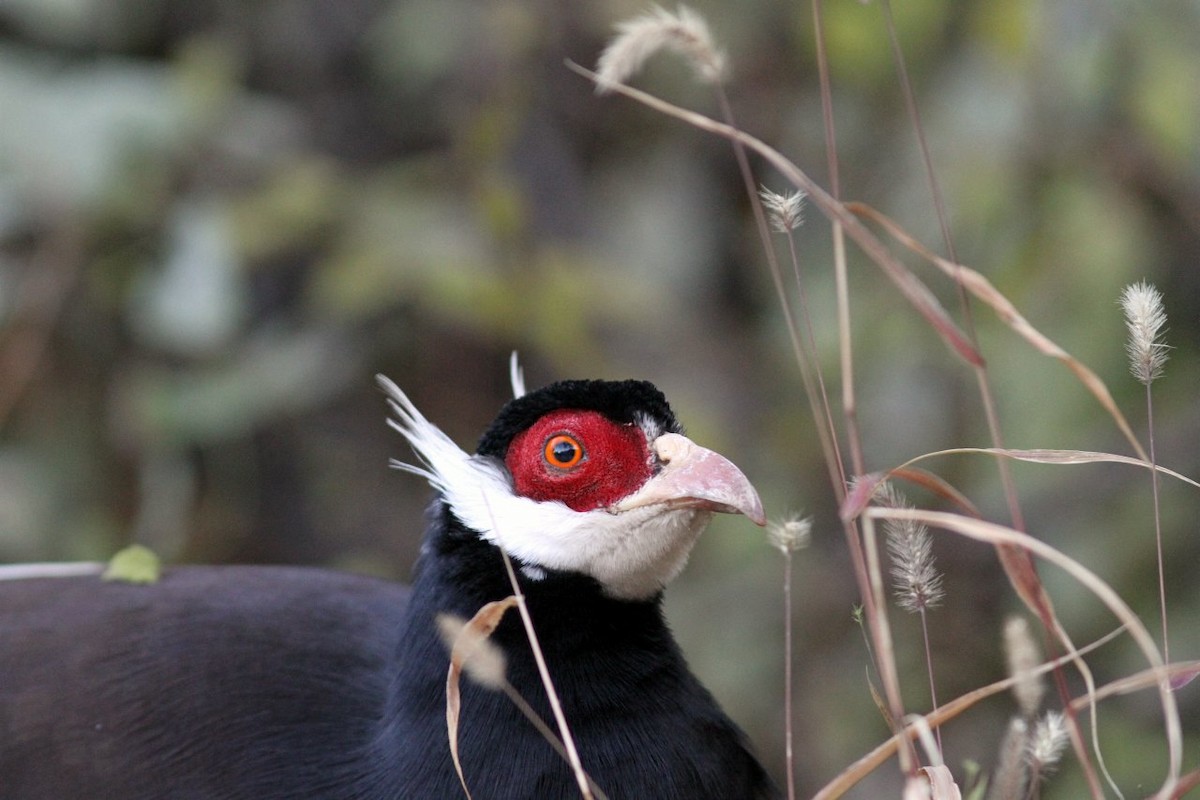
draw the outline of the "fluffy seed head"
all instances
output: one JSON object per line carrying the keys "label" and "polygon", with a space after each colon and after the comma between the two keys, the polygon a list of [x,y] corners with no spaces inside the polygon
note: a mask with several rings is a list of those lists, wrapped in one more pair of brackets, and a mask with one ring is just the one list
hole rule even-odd
{"label": "fluffy seed head", "polygon": [[1039,651],[1031,633],[1028,621],[1024,617],[1013,616],[1006,621],[1003,632],[1009,675],[1015,679],[1013,693],[1019,709],[1024,716],[1030,718],[1034,717],[1041,705],[1044,695],[1044,683],[1034,672],[1040,661]]}
{"label": "fluffy seed head", "polygon": [[1161,293],[1152,285],[1144,281],[1126,286],[1119,300],[1125,315],[1129,335],[1126,345],[1132,375],[1147,386],[1160,376],[1168,356],[1168,346],[1159,339],[1166,321]]}
{"label": "fluffy seed head", "polygon": [[1029,744],[1029,760],[1036,771],[1041,775],[1047,775],[1060,759],[1069,741],[1069,736],[1064,715],[1057,711],[1048,711],[1037,723]]}
{"label": "fluffy seed head", "polygon": [[767,534],[770,544],[786,554],[807,546],[811,538],[812,517],[802,518],[797,515],[791,515],[781,520],[769,523],[767,527]]}
{"label": "fluffy seed head", "polygon": [[759,193],[768,215],[771,227],[777,233],[787,233],[799,227],[803,221],[803,204],[805,197],[805,192],[798,190],[786,195],[777,194],[763,186]]}
{"label": "fluffy seed head", "polygon": [[[935,569],[932,548],[932,538],[926,526],[910,520],[898,520],[886,519],[884,525],[888,551],[892,559],[893,587],[899,606],[914,614],[938,606],[944,597],[941,574]],[[876,489],[876,499],[880,505],[890,508],[911,508],[904,496],[889,483],[885,482]]]}
{"label": "fluffy seed head", "polygon": [[617,33],[600,56],[597,66],[597,92],[603,93],[626,81],[640,70],[647,60],[661,50],[668,49],[683,55],[691,64],[698,78],[705,83],[718,83],[725,73],[725,55],[716,47],[705,19],[686,6],[680,5],[674,14],[656,5],[646,14],[616,25]]}

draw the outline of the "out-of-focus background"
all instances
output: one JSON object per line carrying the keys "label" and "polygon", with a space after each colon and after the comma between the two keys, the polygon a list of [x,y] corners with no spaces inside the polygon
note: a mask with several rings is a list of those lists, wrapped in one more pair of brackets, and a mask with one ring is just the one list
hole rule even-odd
{"label": "out-of-focus background", "polygon": [[[810,793],[886,735],[869,695],[866,649],[851,616],[856,594],[809,411],[728,144],[618,98],[598,96],[563,60],[592,65],[618,21],[647,10],[640,2],[559,3],[506,0],[3,0],[0,4],[0,562],[100,559],[137,540],[172,562],[317,564],[405,579],[418,546],[426,486],[387,469],[387,458],[409,455],[388,428],[374,373],[387,373],[456,441],[469,446],[508,395],[507,354],[519,349],[531,386],[566,377],[647,377],[665,391],[696,439],[732,457],[758,485],[772,516],[796,509],[815,515],[814,545],[796,556],[797,716],[801,791]],[[1200,177],[1200,5],[1169,0],[1128,9],[1096,0],[911,0],[894,8],[961,260],[986,274],[1037,326],[1106,379],[1138,431],[1144,431],[1144,389],[1127,374],[1118,293],[1144,277],[1164,291],[1172,358],[1154,391],[1160,462],[1199,475]],[[781,559],[744,519],[718,519],[668,598],[669,615],[691,661],[778,773],[782,766]],[[973,378],[863,257],[851,255],[857,387],[869,468],[881,469],[938,448],[989,444]],[[940,250],[940,237],[877,3],[825,2],[844,197],[870,203]],[[740,125],[780,149],[824,184],[828,180],[809,4],[696,2],[730,57],[729,93]],[[1127,466],[1014,467],[1030,529],[1110,580],[1157,632],[1157,591],[1148,475]],[[1128,452],[1110,420],[1061,365],[1048,362],[975,307],[1008,445]],[[948,598],[929,618],[940,700],[1004,676],[1001,621],[1019,608],[987,547],[937,535]],[[1162,493],[1173,655],[1200,656],[1197,491],[1165,480]],[[1157,783],[1167,763],[1154,697],[1141,695],[1103,705],[1100,725],[1111,769],[1133,795]],[[837,389],[829,226],[813,211],[797,236],[816,333]],[[947,761],[960,775],[965,758],[990,765],[1012,702],[999,696],[946,728]],[[960,455],[929,464],[1000,522],[1007,520],[993,462]],[[1061,614],[1080,644],[1111,630],[1115,619],[1058,571],[1043,570]],[[716,103],[680,62],[660,57],[636,83],[710,114]],[[907,704],[929,705],[917,620],[894,613]],[[1142,666],[1126,639],[1094,662],[1102,683]],[[1194,767],[1200,711],[1194,686],[1179,693]],[[1077,771],[1068,765],[1043,796],[1082,797]],[[887,766],[856,797],[895,796],[896,770]],[[953,286],[918,266],[949,308],[957,305]],[[777,191],[788,188],[764,169],[757,177]]]}

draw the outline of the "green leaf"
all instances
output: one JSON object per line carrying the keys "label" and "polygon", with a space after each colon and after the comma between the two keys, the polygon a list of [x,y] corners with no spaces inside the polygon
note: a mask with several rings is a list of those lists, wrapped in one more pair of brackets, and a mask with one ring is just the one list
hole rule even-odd
{"label": "green leaf", "polygon": [[161,561],[151,549],[135,544],[118,551],[109,562],[102,578],[107,581],[119,581],[134,584],[152,584],[159,580],[161,573]]}

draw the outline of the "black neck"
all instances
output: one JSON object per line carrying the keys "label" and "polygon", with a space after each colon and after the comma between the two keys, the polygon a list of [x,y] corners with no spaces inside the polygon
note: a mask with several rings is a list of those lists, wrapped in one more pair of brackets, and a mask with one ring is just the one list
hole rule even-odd
{"label": "black neck", "polygon": [[[518,562],[514,562],[517,579],[545,653],[562,660],[577,659],[594,665],[598,651],[605,662],[611,659],[606,653],[632,649],[641,659],[644,648],[656,651],[658,658],[679,659],[679,653],[663,619],[660,593],[644,601],[627,601],[607,597],[598,581],[582,574],[544,570],[544,577],[534,580],[523,573]],[[406,636],[437,636],[433,623],[435,615],[447,613],[470,619],[484,604],[513,595],[513,588],[499,549],[468,530],[441,504],[433,509],[434,521],[424,546],[416,577]],[[511,610],[493,636],[493,641],[506,650],[515,686],[525,667],[533,668],[530,646],[516,609]],[[446,658],[436,659],[444,666]]]}
{"label": "black neck", "polygon": [[[548,572],[540,581],[517,574],[551,676],[586,770],[611,797],[674,797],[709,800],[774,797],[768,778],[746,747],[744,737],[689,670],[663,619],[660,594],[640,602],[608,598],[595,580],[576,574]],[[443,612],[469,618],[484,604],[513,594],[499,551],[465,529],[440,505],[435,507],[393,668],[394,679],[373,760],[390,766],[354,796],[365,800],[461,796],[461,789],[448,752],[446,713],[447,649],[437,634],[435,616]],[[458,742],[463,768],[474,797],[551,800],[578,796],[571,770],[503,692],[481,688],[463,678]],[[512,610],[490,638],[507,656],[505,678],[551,729],[557,729],[518,613]]]}
{"label": "black neck", "polygon": [[[566,716],[579,721],[608,718],[645,700],[644,693],[658,682],[690,674],[663,618],[660,594],[647,601],[621,601],[605,596],[596,580],[582,575],[549,571],[542,580],[531,580],[517,569],[518,579]],[[443,612],[470,619],[484,604],[512,595],[512,586],[498,549],[467,530],[443,507],[434,507],[432,527],[426,539],[401,640],[383,744],[389,751],[416,752],[405,746],[414,736],[441,742],[446,740],[445,692],[449,652],[439,636],[434,618]],[[519,742],[526,769],[535,777],[565,769],[560,759],[503,693],[479,687],[462,678],[462,743],[464,758],[475,762],[468,772],[477,775],[512,768],[489,758]],[[553,718],[518,611],[511,609],[490,640],[506,653],[506,679],[553,729]],[[459,789],[447,754],[441,762],[442,784],[432,777],[428,796],[453,796]],[[419,766],[399,760],[395,769],[408,775]],[[562,772],[565,787],[571,785],[570,773]]]}

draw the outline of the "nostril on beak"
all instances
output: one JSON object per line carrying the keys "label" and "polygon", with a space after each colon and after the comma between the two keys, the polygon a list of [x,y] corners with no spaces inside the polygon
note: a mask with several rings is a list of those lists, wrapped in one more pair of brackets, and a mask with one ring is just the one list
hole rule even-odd
{"label": "nostril on beak", "polygon": [[661,462],[667,464],[685,455],[692,444],[687,438],[677,434],[664,434],[655,441],[655,452]]}

